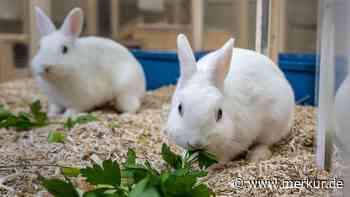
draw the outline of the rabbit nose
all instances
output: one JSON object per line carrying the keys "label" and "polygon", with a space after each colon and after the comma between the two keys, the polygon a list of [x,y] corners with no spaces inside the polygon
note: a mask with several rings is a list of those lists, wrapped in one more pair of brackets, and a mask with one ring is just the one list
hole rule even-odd
{"label": "rabbit nose", "polygon": [[188,145],[190,149],[194,150],[198,150],[203,148],[203,142],[202,144],[199,140],[195,140],[197,141],[188,142]]}
{"label": "rabbit nose", "polygon": [[49,65],[45,65],[44,68],[44,72],[46,73],[50,73],[51,69],[51,66]]}

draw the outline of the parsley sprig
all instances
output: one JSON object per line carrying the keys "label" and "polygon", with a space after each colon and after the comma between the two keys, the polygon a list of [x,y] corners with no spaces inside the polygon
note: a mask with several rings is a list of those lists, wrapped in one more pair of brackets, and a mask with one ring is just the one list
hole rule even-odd
{"label": "parsley sprig", "polygon": [[[39,100],[38,100],[30,104],[29,108],[30,108],[29,112],[20,112],[16,114],[12,112],[7,109],[2,105],[0,105],[0,128],[5,128],[7,129],[12,128],[18,131],[26,131],[31,129],[44,127],[50,125],[54,125],[54,124],[63,126],[64,131],[68,131],[77,125],[83,124],[94,121],[98,121],[96,117],[90,114],[81,115],[77,117],[73,118],[69,118],[64,122],[54,122],[49,120],[47,113],[42,110],[42,106]],[[60,131],[50,131],[48,138],[48,143],[63,143],[65,138],[64,132]]]}
{"label": "parsley sprig", "polygon": [[[149,161],[141,163],[137,163],[137,157],[135,151],[131,149],[128,150],[126,161],[120,165],[116,161],[108,160],[103,161],[101,165],[95,164],[92,166],[83,168],[65,167],[60,166],[62,173],[66,179],[48,179],[41,177],[42,184],[50,194],[56,197],[78,197],[80,196],[87,197],[181,197],[185,196],[192,197],[210,197],[215,195],[211,189],[206,185],[200,182],[199,178],[207,176],[208,173],[206,169],[217,162],[214,156],[204,151],[187,151],[183,157],[171,151],[170,147],[165,144],[162,145],[161,155],[166,164],[166,168],[160,171],[153,167]],[[64,122],[54,122],[50,121],[47,115],[42,109],[40,101],[34,101],[30,106],[30,112],[20,112],[16,114],[7,110],[4,106],[0,105],[0,128],[12,128],[18,131],[23,131],[47,126],[53,124],[61,125],[66,132],[78,125],[98,120],[90,114],[80,116],[73,118],[69,118]],[[95,188],[90,191],[81,191],[72,183],[71,177],[82,176],[90,184]],[[61,131],[51,131],[48,137],[49,143],[62,143],[65,139],[65,134]],[[200,169],[194,167],[197,162]]]}
{"label": "parsley sprig", "polygon": [[28,112],[20,112],[17,114],[15,114],[6,109],[3,105],[0,105],[0,128],[13,128],[18,131],[31,130],[29,129],[43,127],[48,125],[49,124],[49,120],[46,113],[42,111],[42,107],[40,101],[36,101],[31,104],[30,105],[30,111]]}
{"label": "parsley sprig", "polygon": [[[102,165],[95,164],[90,167],[86,167],[81,169],[77,168],[61,168],[61,172],[65,176],[65,180],[53,179],[43,179],[43,185],[47,191],[56,197],[78,197],[80,192],[85,197],[97,197],[101,196],[106,197],[182,197],[186,196],[191,197],[211,197],[215,195],[211,189],[206,185],[200,182],[199,178],[207,176],[206,168],[215,163],[213,156],[205,157],[199,155],[208,155],[202,151],[189,151],[182,157],[171,151],[169,146],[163,143],[161,154],[167,166],[165,169],[160,171],[154,168],[147,159],[144,163],[137,163],[137,159],[135,151],[131,149],[128,150],[126,161],[120,165],[116,161],[108,160],[103,161]],[[80,176],[84,177],[86,181],[95,188],[90,191],[81,191],[73,185],[69,177],[75,177]],[[199,170],[194,167],[195,162],[204,164]]]}

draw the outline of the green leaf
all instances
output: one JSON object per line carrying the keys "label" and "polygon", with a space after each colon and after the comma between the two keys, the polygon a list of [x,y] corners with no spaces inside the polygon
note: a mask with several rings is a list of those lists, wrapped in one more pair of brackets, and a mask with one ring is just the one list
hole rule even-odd
{"label": "green leaf", "polygon": [[149,171],[148,170],[144,168],[132,167],[128,167],[123,170],[123,177],[132,178],[134,183],[141,181],[143,179],[149,175]]}
{"label": "green leaf", "polygon": [[194,197],[212,197],[216,195],[206,186],[207,185],[201,184],[197,186],[196,186],[191,193],[191,196]]}
{"label": "green leaf", "polygon": [[97,118],[91,114],[85,114],[87,115],[82,115],[77,117],[74,122],[77,124],[83,124],[94,121],[97,121]]}
{"label": "green leaf", "polygon": [[80,169],[78,168],[66,167],[62,167],[61,170],[61,172],[64,176],[69,177],[77,177],[80,173]]}
{"label": "green leaf", "polygon": [[57,179],[53,179],[47,180],[47,179],[43,181],[43,185],[47,191],[51,194],[56,197],[79,197],[79,195],[77,191],[74,187],[72,183]]}
{"label": "green leaf", "polygon": [[83,197],[107,197],[107,194],[105,194],[106,189],[102,189],[101,191],[101,189],[97,189],[97,190],[90,191],[83,194]]}
{"label": "green leaf", "polygon": [[32,114],[36,114],[41,112],[42,107],[40,102],[41,101],[37,100],[36,101],[30,104],[30,109]]}
{"label": "green leaf", "polygon": [[127,160],[125,165],[128,166],[136,166],[136,154],[134,150],[130,149],[128,149],[127,156]]}
{"label": "green leaf", "polygon": [[163,184],[164,186],[164,184],[170,176],[171,173],[168,171],[162,171],[160,177],[162,186]]}
{"label": "green leaf", "polygon": [[135,163],[134,167],[128,167],[127,165],[123,171],[123,177],[128,178],[129,181],[132,180],[132,183],[137,183],[147,177],[149,177],[149,181],[151,185],[159,185],[160,183],[160,179],[158,171],[152,167],[150,163],[146,160],[144,164],[145,165],[138,165]]}
{"label": "green leaf", "polygon": [[208,175],[208,172],[206,171],[191,171],[189,174],[189,175],[197,177],[197,178],[204,177]]}
{"label": "green leaf", "polygon": [[213,165],[214,164],[218,163],[218,162],[215,156],[207,152],[201,151],[200,153],[199,151],[198,158],[198,162],[200,167],[203,168],[207,168]]}
{"label": "green leaf", "polygon": [[[93,185],[97,186],[95,190],[87,192],[82,195],[85,197],[168,197],[182,197],[186,196],[193,197],[211,197],[215,195],[208,186],[198,183],[198,178],[203,177],[207,175],[207,171],[203,170],[196,170],[192,169],[192,165],[186,165],[186,162],[199,161],[199,155],[205,155],[201,159],[211,158],[211,155],[197,152],[195,155],[192,151],[184,158],[184,162],[179,156],[172,152],[168,146],[163,145],[162,150],[162,157],[166,159],[166,162],[170,165],[177,167],[172,169],[167,169],[159,172],[151,166],[150,162],[146,160],[143,164],[136,164],[136,154],[131,148],[128,152],[126,161],[123,165],[124,168],[122,172],[123,180],[121,184],[121,173],[120,168],[117,162],[110,160],[103,161],[102,166],[96,164],[91,167],[87,167],[80,170],[80,173],[78,168],[61,168],[62,173],[66,178],[78,176],[80,174],[87,179],[85,180]],[[68,185],[74,188],[70,182],[61,181],[60,184]],[[49,193],[61,192],[60,188]]]}
{"label": "green leaf", "polygon": [[193,150],[188,150],[186,154],[187,159],[188,158],[192,156],[195,156],[195,159],[198,163],[200,167],[205,169],[218,162],[216,158],[213,154],[209,153],[204,150],[199,150],[191,151]]}
{"label": "green leaf", "polygon": [[35,124],[30,120],[30,116],[29,114],[24,112],[20,112],[17,117],[16,121],[16,125],[13,125],[13,127],[15,127],[20,130],[27,130],[35,127]]}
{"label": "green leaf", "polygon": [[73,128],[75,124],[72,119],[73,118],[68,118],[66,122],[64,124],[64,128],[68,129],[69,130]]}
{"label": "green leaf", "polygon": [[64,143],[65,139],[65,134],[63,132],[55,131],[51,131],[48,136],[48,143]]}
{"label": "green leaf", "polygon": [[172,172],[173,175],[180,176],[188,175],[189,173],[189,169],[183,168],[179,169],[177,169],[173,171]]}
{"label": "green leaf", "polygon": [[170,196],[185,196],[191,193],[192,189],[196,183],[197,182],[197,178],[194,176],[186,175],[182,176],[178,176],[174,174],[170,174],[162,185],[162,188],[165,193]]}
{"label": "green leaf", "polygon": [[0,127],[5,128],[14,128],[18,131],[21,131],[30,129],[36,126],[31,122],[30,118],[29,118],[27,113],[18,113],[20,114],[16,117],[17,116],[11,116],[7,119],[3,121],[2,120]]}
{"label": "green leaf", "polygon": [[30,105],[30,113],[22,112],[20,112],[16,115],[12,113],[7,110],[2,106],[0,106],[0,128],[13,128],[17,130],[18,131],[28,130],[34,128],[46,126],[48,123],[48,119],[46,113],[41,111],[41,105],[39,101],[36,101]]}
{"label": "green leaf", "polygon": [[134,188],[130,191],[129,197],[158,197],[160,196],[156,189],[152,187],[147,187],[149,181],[149,177],[147,177],[136,184]]}
{"label": "green leaf", "polygon": [[114,122],[111,123],[107,126],[112,129],[121,127],[116,123]]}
{"label": "green leaf", "polygon": [[68,118],[66,122],[64,123],[64,127],[69,130],[73,128],[73,127],[77,125],[84,124],[95,121],[97,121],[97,118],[91,114],[85,114],[87,115],[82,115],[77,117],[73,119],[72,118]]}
{"label": "green leaf", "polygon": [[83,196],[84,197],[128,197],[123,192],[119,191],[114,191],[114,189],[104,188],[100,188],[98,189],[84,193]]}
{"label": "green leaf", "polygon": [[150,162],[146,160],[144,164],[145,168],[148,170],[151,175],[159,175],[158,171],[152,167],[150,163],[148,163]]}
{"label": "green leaf", "polygon": [[164,143],[162,146],[162,149],[161,154],[164,161],[173,168],[176,169],[178,169],[182,167],[182,160],[181,156],[178,155],[171,151],[169,146]]}
{"label": "green leaf", "polygon": [[40,101],[38,100],[36,101],[30,105],[30,109],[31,113],[32,114],[35,121],[36,125],[42,127],[42,126],[46,126],[48,123],[48,118],[46,113],[42,111],[42,107]]}
{"label": "green leaf", "polygon": [[104,160],[102,166],[95,164],[91,167],[87,167],[83,169],[80,170],[81,174],[86,178],[87,182],[88,182],[95,185],[104,185],[119,186],[121,182],[121,174],[119,165],[116,161],[108,160]]}
{"label": "green leaf", "polygon": [[9,111],[5,109],[3,105],[0,105],[0,122],[7,119],[12,116],[14,116],[14,114]]}
{"label": "green leaf", "polygon": [[198,170],[198,171],[186,168],[180,168],[182,169],[177,169],[173,171],[172,172],[173,175],[180,176],[192,176],[198,178],[207,176],[208,172],[206,171]]}

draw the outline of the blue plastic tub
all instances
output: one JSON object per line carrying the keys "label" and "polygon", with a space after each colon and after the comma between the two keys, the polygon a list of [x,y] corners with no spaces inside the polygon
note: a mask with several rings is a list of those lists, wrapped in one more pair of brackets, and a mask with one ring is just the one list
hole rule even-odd
{"label": "blue plastic tub", "polygon": [[279,54],[279,65],[281,69],[290,83],[294,91],[296,101],[298,104],[309,105],[315,105],[315,95],[316,85],[315,87],[316,79],[316,55],[312,54]]}
{"label": "blue plastic tub", "polygon": [[[280,67],[285,74],[288,80],[292,85],[298,104],[314,105],[315,91],[315,80],[316,56],[309,54],[281,54],[279,57],[279,63]],[[133,50],[132,52],[142,65],[146,76],[148,90],[153,90],[165,85],[176,84],[179,74],[179,69],[178,60],[176,52],[149,51],[137,50]],[[195,54],[197,60],[198,59],[207,53],[205,52],[200,52]]]}
{"label": "blue plastic tub", "polygon": [[[176,52],[149,51],[137,50],[132,50],[134,55],[142,65],[146,76],[147,86],[147,90],[153,90],[165,85],[176,84],[177,80],[179,76],[179,64]],[[198,59],[206,54],[206,52],[200,52],[195,54],[197,60]]]}

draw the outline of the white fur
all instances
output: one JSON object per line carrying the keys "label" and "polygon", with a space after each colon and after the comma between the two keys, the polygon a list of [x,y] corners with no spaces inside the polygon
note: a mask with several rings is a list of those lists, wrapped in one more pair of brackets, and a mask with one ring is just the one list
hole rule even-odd
{"label": "white fur", "polygon": [[[220,49],[207,55],[195,63],[192,51],[185,35],[178,35],[178,54],[180,62],[181,76],[172,99],[172,105],[165,131],[177,144],[187,149],[194,149],[205,148],[210,152],[216,155],[221,162],[227,162],[253,145],[252,151],[249,155],[251,160],[265,159],[271,155],[268,147],[287,135],[292,124],[294,108],[294,94],[289,84],[280,70],[270,59],[258,53],[249,50],[234,48],[234,39],[230,40]],[[218,111],[221,107],[223,113],[222,119],[217,122]],[[183,116],[180,116],[178,108],[180,102],[182,106]]]}
{"label": "white fur", "polygon": [[[78,38],[81,32],[83,21],[83,14],[80,8],[74,8],[66,18],[64,23],[60,29],[56,30],[51,21],[39,8],[36,7],[38,27],[41,33],[42,37],[40,41],[40,49],[32,61],[32,70],[39,85],[43,91],[48,96],[49,102],[49,115],[53,116],[65,111],[65,116],[69,116],[92,109],[97,106],[102,105],[110,101],[115,101],[117,105],[117,109],[123,112],[134,112],[138,110],[141,104],[141,99],[145,92],[145,77],[141,66],[132,54],[123,46],[111,40],[97,37],[92,37]],[[64,55],[62,51],[63,46],[68,46],[68,52]]]}
{"label": "white fur", "polygon": [[350,150],[350,146],[349,142],[350,138],[350,132],[348,132],[350,125],[349,116],[350,118],[350,103],[349,105],[350,97],[350,75],[347,75],[345,79],[340,86],[337,91],[335,98],[334,110],[335,124],[335,131],[336,139],[339,146],[339,143],[343,150],[343,152],[349,152]]}

